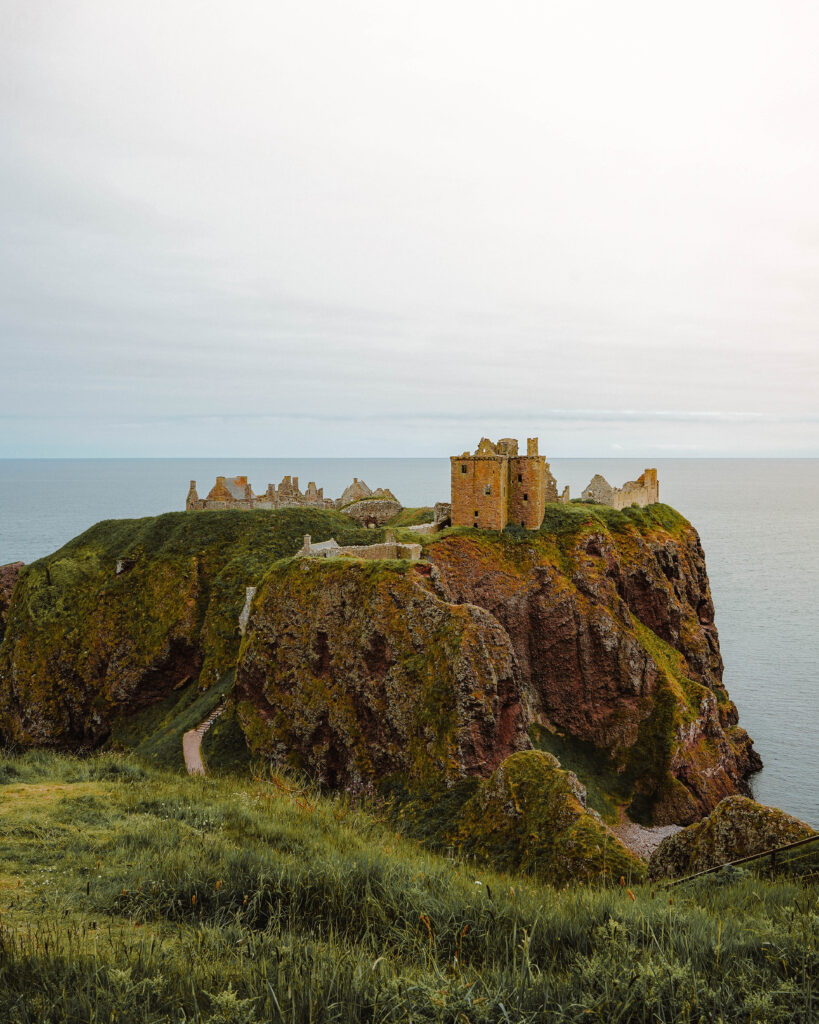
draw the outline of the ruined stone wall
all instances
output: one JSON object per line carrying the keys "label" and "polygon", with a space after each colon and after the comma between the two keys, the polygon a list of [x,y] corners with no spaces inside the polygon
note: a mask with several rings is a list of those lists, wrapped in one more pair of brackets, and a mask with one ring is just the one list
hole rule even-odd
{"label": "ruined stone wall", "polygon": [[305,535],[303,545],[296,557],[321,558],[353,557],[370,560],[397,559],[417,560],[421,557],[422,545],[415,543],[398,543],[392,532],[388,531],[384,542],[370,545],[361,545],[339,546],[333,538],[328,541],[313,545],[309,535]]}
{"label": "ruined stone wall", "polygon": [[469,526],[481,529],[502,530],[507,522],[507,458],[494,455],[471,455],[466,453],[458,457],[451,457],[451,517],[453,526]]}
{"label": "ruined stone wall", "polygon": [[628,481],[621,487],[613,487],[600,474],[596,474],[582,493],[582,499],[607,505],[619,510],[626,508],[633,504],[643,506],[659,502],[659,490],[657,468],[649,468],[635,481]]}
{"label": "ruined stone wall", "polygon": [[451,524],[451,504],[448,502],[437,502],[434,506],[434,522],[436,525]]}
{"label": "ruined stone wall", "polygon": [[390,559],[406,559],[414,561],[420,558],[422,550],[421,544],[406,544],[394,542],[387,542],[379,544],[340,547],[334,556],[344,556],[360,558],[371,560]]}
{"label": "ruined stone wall", "polygon": [[344,514],[349,516],[364,525],[382,526],[402,511],[402,506],[398,501],[380,498],[371,498],[357,501],[342,509]]}
{"label": "ruined stone wall", "polygon": [[628,481],[620,488],[615,488],[614,495],[614,507],[620,509],[625,508],[635,503],[642,506],[659,502],[659,489],[657,472],[656,468],[646,469],[636,481]]}
{"label": "ruined stone wall", "polygon": [[601,504],[612,505],[613,501],[614,489],[601,474],[596,474],[581,494],[582,501],[593,501]]}
{"label": "ruined stone wall", "polygon": [[307,507],[325,509],[340,508],[354,499],[351,494],[395,503],[395,514],[401,511],[402,507],[390,490],[380,488],[373,492],[364,482],[357,479],[346,489],[342,498],[337,500],[325,498],[323,488],[318,488],[314,481],[310,481],[304,493],[299,489],[299,477],[284,476],[278,488],[270,483],[262,495],[255,495],[245,476],[230,478],[219,476],[205,499],[200,499],[196,490],[196,481],[191,481],[186,501],[186,510],[261,509],[267,510],[285,508]]}

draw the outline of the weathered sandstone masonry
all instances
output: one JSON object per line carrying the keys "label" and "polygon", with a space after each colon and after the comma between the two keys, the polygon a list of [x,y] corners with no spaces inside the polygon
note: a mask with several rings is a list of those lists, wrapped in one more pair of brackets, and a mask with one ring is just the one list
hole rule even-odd
{"label": "weathered sandstone masonry", "polygon": [[[504,437],[495,444],[484,437],[475,452],[451,457],[451,510],[443,505],[436,505],[435,522],[444,522],[450,517],[452,526],[470,526],[481,529],[501,530],[510,524],[532,530],[538,529],[543,521],[546,502],[570,503],[570,491],[567,485],[558,498],[556,483],[544,456],[538,454],[538,438],[528,438],[526,456],[518,455],[518,440]],[[649,468],[635,481],[629,481],[619,488],[613,487],[598,473],[582,493],[582,499],[622,509],[634,504],[644,506],[659,502],[657,469]]]}
{"label": "weathered sandstone masonry", "polygon": [[451,521],[453,526],[471,526],[481,529],[502,530],[509,523],[536,530],[543,520],[546,502],[556,502],[558,498],[555,480],[544,457],[538,454],[538,438],[530,438],[527,442],[527,455],[518,455],[517,439],[503,438],[495,444],[483,437],[475,452],[451,457]]}
{"label": "weathered sandstone masonry", "polygon": [[645,506],[659,501],[658,477],[656,468],[647,468],[636,481],[628,481],[621,487],[613,487],[599,474],[595,475],[581,495],[583,500],[589,500],[618,509],[622,509],[634,504]]}
{"label": "weathered sandstone masonry", "polygon": [[310,481],[305,492],[300,492],[299,478],[286,475],[278,487],[270,483],[263,494],[256,496],[246,476],[227,477],[219,476],[205,499],[199,498],[195,480],[191,480],[186,502],[186,511],[235,509],[239,510],[302,507],[347,510],[347,506],[357,506],[365,502],[370,503],[365,511],[357,508],[354,517],[368,525],[378,525],[400,512],[403,508],[389,489],[378,488],[373,492],[365,482],[355,478],[338,499],[325,498],[323,490]]}
{"label": "weathered sandstone masonry", "polygon": [[370,560],[389,559],[403,559],[416,561],[421,557],[422,545],[414,543],[409,544],[397,542],[392,532],[387,530],[385,541],[381,544],[341,546],[332,538],[325,542],[313,544],[310,535],[305,535],[303,545],[295,557],[325,558],[350,557]]}

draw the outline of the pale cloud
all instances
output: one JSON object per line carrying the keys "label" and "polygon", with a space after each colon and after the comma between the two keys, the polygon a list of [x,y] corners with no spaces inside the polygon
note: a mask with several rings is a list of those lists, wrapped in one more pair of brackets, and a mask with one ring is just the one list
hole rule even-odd
{"label": "pale cloud", "polygon": [[0,110],[5,126],[0,158],[0,350],[5,380],[0,455],[445,455],[487,434],[540,433],[550,454],[819,455],[819,192],[817,9],[809,3],[657,5],[445,3],[396,4],[121,2],[71,0],[62,4],[7,3],[0,49]]}

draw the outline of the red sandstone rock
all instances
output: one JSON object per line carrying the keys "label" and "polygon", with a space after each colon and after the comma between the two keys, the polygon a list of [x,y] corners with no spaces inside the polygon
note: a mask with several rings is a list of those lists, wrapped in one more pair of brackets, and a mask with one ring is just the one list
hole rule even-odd
{"label": "red sandstone rock", "polygon": [[735,726],[736,712],[722,685],[722,663],[703,553],[696,532],[688,524],[672,538],[659,529],[652,535],[611,533],[590,525],[553,553],[539,540],[489,550],[484,537],[454,536],[427,546],[427,555],[434,563],[440,592],[454,601],[484,607],[502,625],[512,642],[521,676],[521,699],[529,722],[540,722],[605,751],[613,771],[634,775],[636,789],[651,799],[653,822],[684,824],[698,819],[727,795],[749,792],[746,777],[762,765],[745,732]]}
{"label": "red sandstone rock", "polygon": [[6,617],[11,600],[13,590],[21,571],[24,567],[24,563],[19,561],[0,566],[0,641],[4,632]]}

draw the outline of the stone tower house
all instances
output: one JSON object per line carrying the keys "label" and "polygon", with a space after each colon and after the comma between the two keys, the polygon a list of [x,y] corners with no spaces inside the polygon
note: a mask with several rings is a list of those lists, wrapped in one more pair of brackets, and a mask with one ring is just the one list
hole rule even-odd
{"label": "stone tower house", "polygon": [[538,438],[527,439],[527,455],[518,455],[518,440],[510,438],[501,439],[495,444],[483,437],[475,452],[451,457],[451,521],[453,526],[471,526],[482,529],[502,530],[509,523],[536,530],[543,521],[546,501],[558,501],[556,484],[544,456],[538,455]]}

